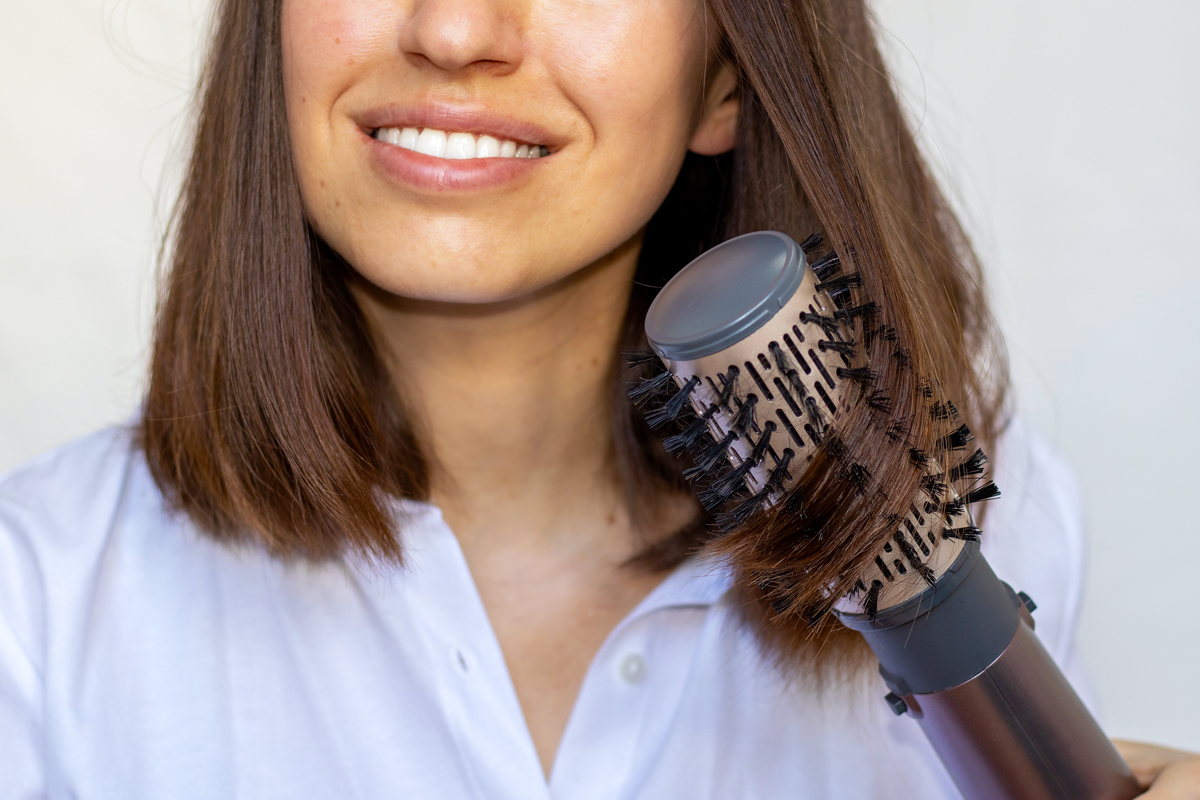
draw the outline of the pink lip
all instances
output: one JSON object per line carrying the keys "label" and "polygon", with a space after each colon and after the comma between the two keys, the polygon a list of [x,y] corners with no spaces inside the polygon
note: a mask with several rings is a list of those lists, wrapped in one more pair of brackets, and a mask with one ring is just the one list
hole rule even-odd
{"label": "pink lip", "polygon": [[[538,125],[500,116],[481,108],[435,104],[407,105],[394,104],[369,110],[355,117],[374,166],[393,181],[419,191],[430,192],[468,192],[503,186],[529,175],[534,168],[553,157],[553,151],[565,142]],[[431,127],[449,132],[459,131],[492,136],[497,139],[546,145],[552,154],[535,159],[520,158],[446,159],[426,155],[375,139],[372,135],[380,127]]]}

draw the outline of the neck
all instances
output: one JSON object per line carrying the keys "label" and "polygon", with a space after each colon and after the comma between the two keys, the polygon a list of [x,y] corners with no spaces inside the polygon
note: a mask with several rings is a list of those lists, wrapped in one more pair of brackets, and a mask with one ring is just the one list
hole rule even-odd
{"label": "neck", "polygon": [[619,338],[640,245],[636,239],[601,261],[554,284],[514,300],[472,305],[400,298],[370,287],[356,286],[356,294],[380,342],[387,364],[414,418],[431,462],[431,494],[460,538],[482,528],[542,544],[565,537],[576,547],[580,533],[600,529],[588,520],[613,521],[624,513],[612,455],[612,385]]}

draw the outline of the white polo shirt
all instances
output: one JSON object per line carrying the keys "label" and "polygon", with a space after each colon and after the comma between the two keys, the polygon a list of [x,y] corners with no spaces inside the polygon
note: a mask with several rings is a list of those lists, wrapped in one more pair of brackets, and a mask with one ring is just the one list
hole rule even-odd
{"label": "white polo shirt", "polygon": [[[695,800],[918,798],[958,797],[915,721],[889,712],[878,677],[823,692],[788,678],[763,658],[751,633],[740,627],[725,595],[729,580],[719,567],[690,560],[675,571],[611,633],[589,668],[548,780],[543,775],[498,645],[455,537],[433,505],[398,503],[397,517],[408,559],[405,567],[383,570],[281,564],[253,549],[236,552],[198,535],[188,520],[169,513],[126,429],[111,429],[41,457],[0,480],[0,798],[287,800],[366,798],[517,800]],[[1073,679],[1080,675],[1071,639],[1082,582],[1083,540],[1079,504],[1070,474],[1046,446],[1018,421],[1000,444],[998,481],[1006,497],[993,503],[983,546],[997,574],[1036,598],[1039,635]]]}

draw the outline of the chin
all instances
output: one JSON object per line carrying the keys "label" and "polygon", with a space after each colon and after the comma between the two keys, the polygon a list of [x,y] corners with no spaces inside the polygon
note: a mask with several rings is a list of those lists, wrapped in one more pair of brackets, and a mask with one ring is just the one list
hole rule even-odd
{"label": "chin", "polygon": [[482,305],[517,301],[563,279],[566,275],[538,274],[534,271],[508,267],[495,261],[479,264],[447,257],[420,262],[373,264],[355,268],[359,275],[378,297],[379,293],[409,300],[451,304]]}

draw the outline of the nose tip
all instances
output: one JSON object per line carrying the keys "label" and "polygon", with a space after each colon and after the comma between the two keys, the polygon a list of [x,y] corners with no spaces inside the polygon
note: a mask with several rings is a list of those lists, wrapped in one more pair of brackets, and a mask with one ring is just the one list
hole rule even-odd
{"label": "nose tip", "polygon": [[401,33],[401,48],[409,56],[443,70],[454,72],[476,66],[492,71],[510,72],[520,64],[522,44],[518,21],[519,10],[500,0],[418,0]]}

